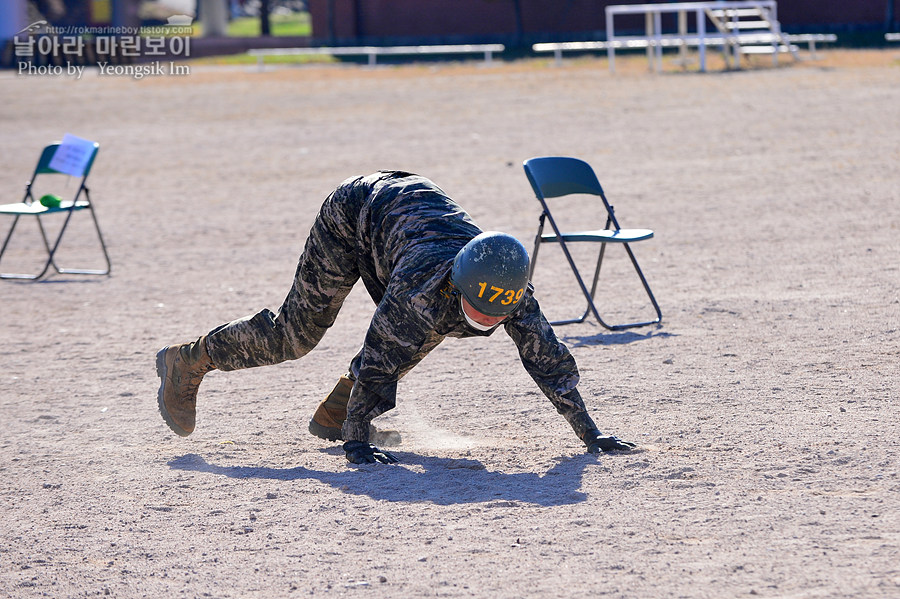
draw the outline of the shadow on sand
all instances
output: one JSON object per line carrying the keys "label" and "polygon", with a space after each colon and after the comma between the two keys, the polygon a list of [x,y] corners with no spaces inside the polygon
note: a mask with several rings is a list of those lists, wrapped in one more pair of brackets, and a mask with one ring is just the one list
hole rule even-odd
{"label": "shadow on sand", "polygon": [[587,346],[608,345],[622,345],[652,339],[673,337],[677,335],[666,332],[660,332],[656,330],[641,334],[631,331],[625,331],[607,332],[590,335],[563,335],[558,333],[561,340],[563,341],[571,348]]}
{"label": "shadow on sand", "polygon": [[[377,500],[397,502],[429,502],[441,505],[493,502],[496,507],[513,506],[514,502],[544,506],[570,505],[586,501],[587,495],[580,490],[585,466],[598,464],[599,458],[590,454],[555,458],[556,464],[544,473],[506,473],[488,470],[478,460],[424,457],[413,453],[391,451],[402,462],[398,465],[377,464],[354,467],[337,472],[315,470],[303,467],[281,468],[238,466],[222,466],[208,463],[201,455],[187,454],[168,461],[169,467],[176,470],[198,472],[238,479],[266,479],[286,481],[313,480],[329,485],[346,493],[368,496]],[[342,449],[335,447],[321,450],[342,459]],[[414,469],[405,467],[410,465],[422,467]]]}

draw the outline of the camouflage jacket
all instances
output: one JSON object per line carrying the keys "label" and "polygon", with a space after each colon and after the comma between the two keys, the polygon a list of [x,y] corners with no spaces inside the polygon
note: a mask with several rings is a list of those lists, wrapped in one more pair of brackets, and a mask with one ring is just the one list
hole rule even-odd
{"label": "camouflage jacket", "polygon": [[[428,179],[407,173],[390,171],[348,180],[342,185],[348,201],[358,203],[358,216],[354,232],[360,275],[377,306],[361,350],[351,362],[350,372],[356,379],[348,406],[348,415],[343,431],[344,440],[368,440],[368,421],[395,406],[397,382],[446,337],[488,336],[496,330],[481,332],[468,327],[461,313],[457,292],[449,281],[453,259],[463,246],[482,231],[464,210]],[[559,341],[542,313],[530,285],[524,299],[502,325],[515,343],[525,369],[579,436],[594,426],[576,389],[580,377],[574,359],[564,344]]]}

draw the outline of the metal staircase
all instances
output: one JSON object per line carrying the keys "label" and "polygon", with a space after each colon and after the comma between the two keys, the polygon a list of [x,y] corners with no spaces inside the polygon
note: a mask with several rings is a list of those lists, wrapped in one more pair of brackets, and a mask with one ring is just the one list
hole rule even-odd
{"label": "metal staircase", "polygon": [[774,3],[755,3],[751,1],[746,3],[746,7],[728,7],[724,8],[710,7],[704,10],[709,19],[726,40],[725,49],[726,62],[733,60],[733,67],[739,67],[741,54],[773,54],[773,63],[777,64],[778,53],[790,53],[794,59],[799,60],[798,49],[781,30],[777,17]]}

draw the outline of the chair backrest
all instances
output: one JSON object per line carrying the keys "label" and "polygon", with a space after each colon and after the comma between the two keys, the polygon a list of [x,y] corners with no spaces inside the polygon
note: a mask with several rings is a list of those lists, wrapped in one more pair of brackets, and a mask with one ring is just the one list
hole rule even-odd
{"label": "chair backrest", "polygon": [[[57,142],[46,146],[43,150],[35,171],[34,175],[43,174],[65,174],[50,167],[50,164],[60,144]],[[99,148],[99,143],[95,142],[90,156],[81,172],[77,175],[83,178],[87,177],[91,169]]]}
{"label": "chair backrest", "polygon": [[603,196],[603,190],[593,170],[589,164],[579,159],[567,157],[539,157],[526,160],[523,164],[526,175],[539,199],[562,196],[572,194],[587,194]]}

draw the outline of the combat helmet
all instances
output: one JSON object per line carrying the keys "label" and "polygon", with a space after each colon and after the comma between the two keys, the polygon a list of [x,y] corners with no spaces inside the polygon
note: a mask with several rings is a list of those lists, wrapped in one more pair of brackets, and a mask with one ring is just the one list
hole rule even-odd
{"label": "combat helmet", "polygon": [[[451,282],[470,305],[483,314],[495,317],[504,316],[512,312],[521,302],[528,282],[529,268],[529,258],[526,248],[515,238],[502,232],[491,231],[480,234],[472,239],[459,251],[454,260],[451,273]],[[484,330],[488,330],[481,327],[475,327]]]}

